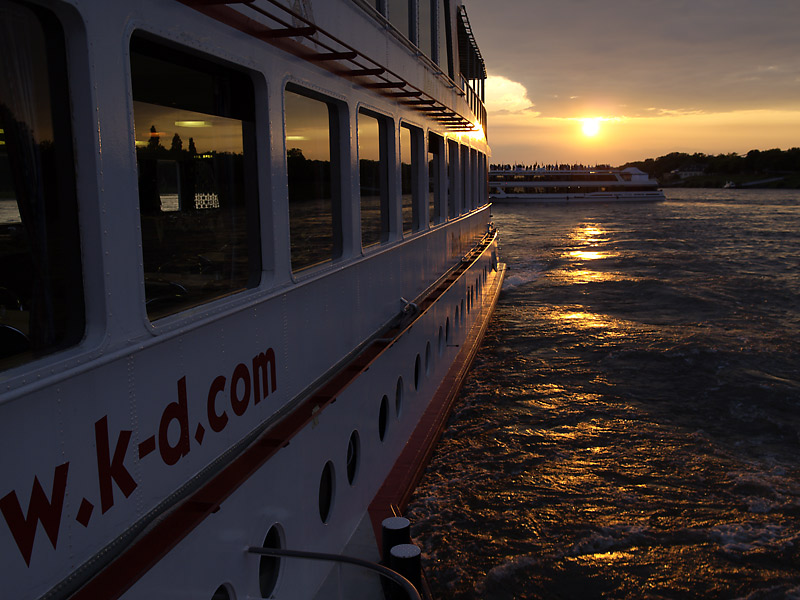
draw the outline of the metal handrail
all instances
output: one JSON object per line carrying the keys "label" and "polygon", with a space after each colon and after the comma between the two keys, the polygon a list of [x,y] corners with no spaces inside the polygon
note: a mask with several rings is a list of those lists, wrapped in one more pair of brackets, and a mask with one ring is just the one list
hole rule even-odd
{"label": "metal handrail", "polygon": [[354,557],[342,555],[284,549],[257,547],[247,547],[247,552],[264,556],[311,559],[356,565],[373,571],[391,580],[404,589],[410,600],[421,600],[420,594],[409,580],[398,573],[380,564]]}

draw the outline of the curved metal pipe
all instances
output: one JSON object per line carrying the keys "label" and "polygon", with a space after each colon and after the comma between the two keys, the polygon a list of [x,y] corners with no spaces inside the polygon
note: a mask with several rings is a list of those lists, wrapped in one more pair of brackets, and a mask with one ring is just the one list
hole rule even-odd
{"label": "curved metal pipe", "polygon": [[373,571],[391,580],[403,588],[410,600],[421,600],[419,593],[410,581],[396,572],[380,564],[358,558],[342,555],[304,551],[258,547],[247,547],[247,552],[267,556],[294,558],[301,558],[351,564]]}

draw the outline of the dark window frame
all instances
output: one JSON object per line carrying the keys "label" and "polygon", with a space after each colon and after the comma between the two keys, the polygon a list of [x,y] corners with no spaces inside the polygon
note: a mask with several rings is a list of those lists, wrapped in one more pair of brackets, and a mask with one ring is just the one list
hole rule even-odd
{"label": "dark window frame", "polygon": [[[287,92],[320,102],[326,106],[328,113],[329,152],[329,182],[331,198],[332,238],[331,254],[324,261],[307,264],[303,264],[295,268],[294,264],[291,265],[292,274],[296,274],[341,259],[344,252],[344,230],[342,187],[342,166],[341,153],[339,147],[341,136],[340,116],[343,109],[342,102],[293,82],[287,82],[283,92],[285,104]],[[288,180],[289,176],[287,171],[287,192],[290,184]],[[286,122],[284,121],[284,135],[286,130]],[[291,209],[289,216],[291,230]]]}
{"label": "dark window frame", "polygon": [[[390,240],[392,229],[391,202],[393,194],[389,192],[389,151],[390,131],[393,126],[392,119],[382,114],[363,107],[358,110],[357,117],[357,131],[360,125],[360,119],[362,115],[377,121],[379,138],[378,142],[379,146],[378,177],[380,210],[379,238],[366,244],[364,238],[364,215],[360,217],[362,251],[377,245],[385,244]],[[362,160],[359,147],[358,163],[359,167],[359,206],[363,209],[363,197]]]}
{"label": "dark window frame", "polygon": [[[169,110],[171,108],[239,121],[242,129],[242,154],[240,162],[233,155],[224,170],[218,173],[217,160],[226,160],[222,153],[211,159],[211,168],[231,199],[225,209],[230,212],[231,240],[246,245],[246,274],[231,275],[231,287],[210,292],[201,291],[196,295],[185,293],[188,289],[179,282],[166,288],[153,279],[149,293],[146,286],[145,295],[148,318],[152,321],[182,313],[260,285],[262,274],[262,253],[256,133],[255,83],[249,71],[242,66],[221,61],[213,56],[153,35],[138,29],[130,38],[130,63],[133,100]],[[141,170],[149,167],[137,159],[139,174],[140,213],[141,217],[143,264],[154,261],[153,250],[146,247],[147,219],[161,218],[167,213],[146,199],[160,192],[148,183],[148,176]],[[205,94],[191,92],[193,87],[172,78],[152,78],[138,61],[161,63],[178,74],[183,69],[194,86],[206,86]],[[181,206],[178,212],[194,219],[198,229],[203,214],[199,208]],[[234,269],[236,251],[230,250],[231,255],[219,262],[219,268]],[[244,225],[239,228],[235,210],[243,211]],[[204,253],[215,252],[210,246]]]}
{"label": "dark window frame", "polygon": [[[43,7],[10,0],[4,4],[19,7],[20,13],[30,13],[42,35],[48,93],[46,100],[53,138],[35,143],[29,123],[17,120],[13,105],[0,104],[0,127],[3,131],[3,152],[8,163],[10,183],[20,216],[20,227],[3,227],[2,235],[15,237],[14,250],[27,244],[30,251],[2,257],[5,264],[1,283],[3,308],[29,314],[18,323],[1,323],[3,340],[0,370],[10,369],[79,344],[85,336],[86,324],[83,272],[76,180],[76,170],[67,64],[67,45],[63,27],[54,13]],[[24,175],[38,172],[44,176],[34,179]],[[12,81],[3,81],[10,87]]]}

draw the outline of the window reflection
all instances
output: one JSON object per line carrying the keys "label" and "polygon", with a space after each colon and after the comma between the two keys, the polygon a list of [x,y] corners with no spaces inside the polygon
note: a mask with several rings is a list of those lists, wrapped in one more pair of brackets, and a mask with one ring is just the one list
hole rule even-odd
{"label": "window reflection", "polygon": [[410,0],[388,0],[389,20],[400,32],[408,38],[411,38],[410,33],[410,13],[409,6]]}
{"label": "window reflection", "polygon": [[419,0],[418,8],[419,14],[418,22],[419,22],[417,45],[422,52],[429,57],[433,58],[433,40],[432,36],[433,28],[433,19],[432,2],[435,0]]}
{"label": "window reflection", "polygon": [[387,240],[389,232],[388,195],[387,175],[388,165],[386,154],[386,125],[383,120],[362,111],[358,116],[358,139],[362,246],[367,247]]}
{"label": "window reflection", "polygon": [[444,144],[443,138],[435,134],[430,134],[428,146],[428,218],[431,225],[438,223],[441,219],[441,209],[442,201],[440,193],[443,170]]}
{"label": "window reflection", "polygon": [[335,106],[319,99],[304,95],[301,89],[289,86],[285,94],[285,117],[288,181],[291,257],[292,271],[298,271],[341,256],[341,225],[336,174],[338,169],[335,155],[331,151],[332,145],[336,143]]}
{"label": "window reflection", "polygon": [[413,184],[415,172],[411,165],[417,161],[413,161],[412,140],[412,130],[406,126],[401,126],[400,131],[400,151],[401,173],[401,196],[403,229],[404,233],[412,231],[417,221],[415,208],[416,206],[414,195],[415,189]]}
{"label": "window reflection", "polygon": [[79,342],[84,334],[84,304],[72,148],[63,33],[56,19],[45,10],[32,11],[22,5],[0,0],[0,159],[0,369],[7,369]]}
{"label": "window reflection", "polygon": [[458,174],[459,168],[459,160],[460,156],[458,143],[448,139],[447,173],[448,177],[447,202],[447,211],[446,213],[449,218],[453,218],[459,214],[459,194],[458,196],[459,186]]}
{"label": "window reflection", "polygon": [[247,77],[134,37],[131,49],[131,62],[145,288],[148,317],[153,320],[257,284],[260,271],[257,201],[255,177],[253,88]]}
{"label": "window reflection", "polygon": [[436,36],[437,44],[436,61],[440,68],[452,77],[452,70],[449,66],[450,62],[449,58],[448,37],[449,15],[446,9],[449,4],[446,0],[437,0],[437,32]]}

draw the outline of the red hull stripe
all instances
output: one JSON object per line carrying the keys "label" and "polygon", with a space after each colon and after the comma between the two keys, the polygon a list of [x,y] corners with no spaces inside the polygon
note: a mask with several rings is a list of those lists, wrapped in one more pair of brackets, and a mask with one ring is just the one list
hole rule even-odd
{"label": "red hull stripe", "polygon": [[498,298],[506,268],[501,265],[491,287],[483,297],[487,300],[482,304],[478,318],[468,334],[454,362],[440,385],[394,466],[370,505],[369,512],[378,545],[381,549],[381,523],[386,518],[403,512],[409,502],[414,490],[422,477],[435,448],[436,443],[445,427],[461,386],[477,353],[481,341],[485,333]]}

